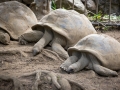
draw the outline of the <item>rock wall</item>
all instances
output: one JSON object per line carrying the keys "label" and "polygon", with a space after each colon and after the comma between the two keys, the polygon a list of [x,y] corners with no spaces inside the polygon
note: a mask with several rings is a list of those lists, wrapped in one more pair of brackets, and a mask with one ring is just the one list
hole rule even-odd
{"label": "rock wall", "polygon": [[[74,0],[74,5],[74,9],[80,13],[86,14],[87,12],[87,10],[85,10],[85,0]],[[103,13],[108,14],[109,14],[109,0],[98,0],[99,10],[100,12],[100,9]],[[111,0],[111,14],[116,13],[114,14],[119,15],[120,13],[120,0]],[[96,0],[87,0],[86,3],[86,8],[91,11],[95,13],[96,9]],[[73,0],[62,0],[61,1],[62,1],[62,7],[61,8],[70,9],[72,9],[73,7]],[[18,1],[23,3],[29,6],[34,0],[0,0],[0,4],[1,2],[10,1]],[[60,2],[60,0],[54,0],[52,1],[55,1],[56,7],[56,8],[60,8]]]}
{"label": "rock wall", "polygon": [[[85,0],[74,0],[74,4],[75,10],[79,12],[80,13],[86,13],[87,11],[85,9]],[[109,14],[109,3],[110,1],[108,0],[98,0],[98,7],[100,12],[100,10],[104,12],[102,13]],[[111,14],[116,13],[114,14],[119,15],[120,13],[120,0],[111,0],[111,9]],[[97,6],[96,1],[97,0],[86,0],[86,8],[91,11],[95,13],[96,9],[96,4]],[[72,9],[73,5],[73,0],[62,0],[62,8],[68,9]],[[60,0],[54,0],[56,1],[56,5],[58,9],[60,6]]]}

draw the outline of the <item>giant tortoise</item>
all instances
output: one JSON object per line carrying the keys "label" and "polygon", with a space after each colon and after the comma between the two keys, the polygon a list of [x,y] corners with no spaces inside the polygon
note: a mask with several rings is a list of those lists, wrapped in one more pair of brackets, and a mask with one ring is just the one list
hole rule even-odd
{"label": "giant tortoise", "polygon": [[[73,10],[57,9],[53,11],[52,11],[47,15],[44,16],[40,21],[40,22],[32,27],[33,30],[43,30],[44,28],[44,34],[42,38],[34,45],[33,50],[33,55],[37,55],[48,43],[52,46],[52,50],[56,52],[64,57],[68,57],[68,53],[64,50],[76,44],[79,40],[87,35],[91,34],[96,33],[96,30],[94,28],[91,23],[86,16],[77,12]],[[25,35],[23,34],[20,38],[20,40],[19,40],[21,44],[25,44],[26,42],[31,40],[25,40],[28,39],[34,38],[34,36],[32,37],[27,38]],[[26,38],[24,38],[22,37],[26,37]]]}
{"label": "giant tortoise", "polygon": [[33,10],[31,10],[25,5],[16,1],[10,1],[6,2],[0,3],[0,42],[4,44],[8,44],[10,43],[10,39],[14,40],[18,40],[18,37],[22,35],[24,33],[28,31],[31,31],[32,32],[31,26],[35,25],[37,22],[37,21],[36,17],[32,11]]}
{"label": "giant tortoise", "polygon": [[87,67],[89,69],[93,70],[98,74],[104,76],[116,76],[118,75],[116,71],[112,71],[115,70],[120,70],[120,43],[118,41],[111,37],[107,35],[103,34],[93,34],[89,35],[85,37],[79,41],[78,42],[75,46],[69,48],[68,51],[68,52],[70,56],[60,67],[62,68],[60,69],[67,71],[68,73],[77,72]]}

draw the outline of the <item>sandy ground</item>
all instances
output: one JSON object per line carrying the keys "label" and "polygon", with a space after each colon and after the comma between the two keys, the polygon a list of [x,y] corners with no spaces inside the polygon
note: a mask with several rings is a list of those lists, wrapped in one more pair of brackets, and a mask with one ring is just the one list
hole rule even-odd
{"label": "sandy ground", "polygon": [[[7,76],[5,75],[12,77],[19,77],[26,73],[30,73],[35,71],[38,70],[46,70],[54,72],[63,77],[67,79],[75,82],[79,84],[81,88],[76,88],[78,89],[72,88],[72,90],[120,90],[120,71],[118,71],[118,77],[104,77],[97,75],[94,71],[90,70],[84,70],[77,73],[72,74],[68,74],[65,72],[61,71],[61,70],[59,67],[61,64],[65,59],[64,59],[54,52],[47,49],[43,49],[41,53],[39,55],[35,56],[32,55],[31,51],[34,44],[30,44],[23,46],[24,45],[19,45],[18,42],[13,41],[12,40],[10,45],[4,45],[0,44],[0,76]],[[6,81],[7,80],[0,79],[0,90],[14,90],[14,86],[13,83]],[[112,31],[108,31],[104,32],[104,33],[109,35],[113,37],[119,41],[120,43],[120,31],[118,30],[114,30]],[[30,86],[29,88],[25,89],[26,90],[31,90]],[[98,33],[101,33],[99,30]],[[46,90],[48,89],[44,89],[42,90]],[[41,90],[43,89],[38,89]],[[49,88],[48,90],[50,90]],[[31,80],[32,82],[32,79]]]}

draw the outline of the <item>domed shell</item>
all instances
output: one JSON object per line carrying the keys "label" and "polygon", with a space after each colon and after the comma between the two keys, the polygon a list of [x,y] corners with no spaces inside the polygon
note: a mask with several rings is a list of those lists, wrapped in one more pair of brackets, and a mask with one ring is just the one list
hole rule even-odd
{"label": "domed shell", "polygon": [[0,0],[0,3],[10,1],[15,1],[22,2],[22,0]]}
{"label": "domed shell", "polygon": [[37,22],[36,16],[34,14],[28,7],[23,4],[16,1],[10,1],[6,2],[0,3],[0,28],[4,29],[4,30],[10,34],[11,38],[17,40],[20,35],[21,35],[26,31],[32,26],[36,24]]}
{"label": "domed shell", "polygon": [[120,43],[118,41],[111,37],[107,35],[103,34],[93,34],[89,35],[80,40],[75,46],[69,48],[68,51],[68,52],[71,57],[71,53],[74,51],[76,51],[90,53],[97,57],[102,66],[106,67],[113,70],[117,70],[120,69]]}
{"label": "domed shell", "polygon": [[38,28],[36,27],[44,26],[42,27],[46,26],[52,28],[52,30],[60,34],[66,38],[67,40],[67,46],[65,47],[69,47],[72,46],[80,39],[89,34],[97,33],[96,32],[96,31],[89,20],[88,19],[84,14],[80,14],[77,12],[73,10],[57,9],[52,11],[47,15],[46,15],[41,19],[39,23],[34,26],[33,25],[33,29]]}

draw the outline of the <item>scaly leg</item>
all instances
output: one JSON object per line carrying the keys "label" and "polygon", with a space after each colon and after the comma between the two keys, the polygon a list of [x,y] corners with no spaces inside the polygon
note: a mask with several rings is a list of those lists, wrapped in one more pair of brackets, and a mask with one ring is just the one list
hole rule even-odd
{"label": "scaly leg", "polygon": [[66,46],[66,39],[62,36],[56,33],[54,33],[54,38],[52,42],[52,50],[56,52],[61,56],[65,58],[68,58],[69,56],[67,52],[63,47]]}
{"label": "scaly leg", "polygon": [[33,53],[33,55],[37,55],[40,51],[41,52],[42,49],[52,40],[53,36],[51,29],[46,27],[45,30],[45,32],[43,36],[34,46],[32,51]]}
{"label": "scaly leg", "polygon": [[83,69],[87,66],[88,66],[89,62],[87,55],[85,53],[81,53],[82,56],[81,57],[77,62],[72,64],[72,65],[69,66],[67,71],[68,73],[77,72]]}
{"label": "scaly leg", "polygon": [[71,54],[73,55],[68,58],[66,59],[68,60],[63,61],[65,62],[61,64],[60,68],[66,71],[67,70],[69,66],[78,61],[78,60],[81,56],[80,53],[76,52],[74,52]]}

